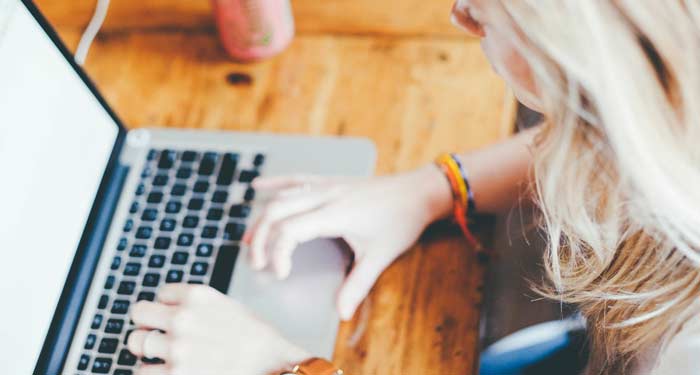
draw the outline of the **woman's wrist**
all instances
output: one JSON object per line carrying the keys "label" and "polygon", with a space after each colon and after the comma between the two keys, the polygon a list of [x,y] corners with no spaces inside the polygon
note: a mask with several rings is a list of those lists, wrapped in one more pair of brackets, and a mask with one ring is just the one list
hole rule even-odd
{"label": "woman's wrist", "polygon": [[415,172],[418,179],[416,186],[420,187],[426,211],[428,224],[448,217],[452,214],[453,204],[453,197],[451,188],[449,182],[442,171],[434,164],[432,163],[419,169]]}

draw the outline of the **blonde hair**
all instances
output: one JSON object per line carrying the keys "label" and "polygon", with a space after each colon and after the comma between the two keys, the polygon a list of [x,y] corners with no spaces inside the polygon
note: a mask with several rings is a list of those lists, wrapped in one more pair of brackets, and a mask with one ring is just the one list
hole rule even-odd
{"label": "blonde hair", "polygon": [[551,284],[544,292],[563,301],[578,304],[588,320],[595,355],[602,373],[624,373],[635,355],[667,342],[690,316],[699,310],[700,290],[700,95],[700,2],[691,0],[503,0],[488,10],[495,31],[514,41],[517,49],[532,70],[536,93],[532,98],[543,110],[546,120],[535,146],[534,186],[548,243],[545,265]]}

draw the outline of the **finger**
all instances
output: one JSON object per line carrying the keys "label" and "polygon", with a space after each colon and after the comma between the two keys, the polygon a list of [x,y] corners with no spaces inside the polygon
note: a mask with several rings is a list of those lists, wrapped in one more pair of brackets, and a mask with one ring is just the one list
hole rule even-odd
{"label": "finger", "polygon": [[152,358],[159,358],[166,361],[170,360],[170,341],[167,335],[158,331],[139,329],[132,332],[129,336],[127,344],[129,351],[136,356]]}
{"label": "finger", "polygon": [[131,318],[137,326],[163,330],[164,331],[169,331],[171,326],[173,317],[175,313],[175,307],[166,305],[161,303],[157,303],[148,301],[140,301],[131,308]]}
{"label": "finger", "polygon": [[170,375],[170,367],[166,364],[144,364],[137,368],[135,374],[138,375]]}
{"label": "finger", "polygon": [[391,261],[384,261],[380,259],[365,258],[357,262],[343,284],[338,295],[337,306],[341,319],[346,320],[350,320],[353,316],[357,308],[369,292],[383,271]]}
{"label": "finger", "polygon": [[157,300],[163,304],[172,305],[177,305],[194,301],[202,301],[206,302],[210,300],[220,293],[211,287],[203,285],[196,285],[181,283],[172,283],[170,284],[166,284],[159,288],[157,294]]}

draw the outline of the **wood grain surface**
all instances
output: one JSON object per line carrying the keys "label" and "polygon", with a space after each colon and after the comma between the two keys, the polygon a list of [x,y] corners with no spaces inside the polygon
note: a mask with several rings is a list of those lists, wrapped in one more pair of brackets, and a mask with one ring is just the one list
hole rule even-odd
{"label": "wood grain surface", "polygon": [[[512,128],[512,101],[500,79],[492,73],[475,40],[458,36],[449,25],[450,1],[293,0],[299,33],[288,50],[277,57],[257,64],[244,65],[231,62],[220,47],[206,1],[168,0],[113,0],[106,25],[90,52],[86,69],[110,104],[129,127],[157,126],[332,135],[364,136],[373,140],[378,148],[377,173],[384,174],[411,169],[432,160],[439,152],[473,149],[509,136]],[[354,321],[342,324],[333,359],[350,374],[474,374],[477,356],[480,289],[485,267],[450,226],[439,225],[429,230],[418,244],[384,273]],[[93,1],[77,0],[69,2],[42,0],[36,1],[71,49],[75,47],[92,10]]]}

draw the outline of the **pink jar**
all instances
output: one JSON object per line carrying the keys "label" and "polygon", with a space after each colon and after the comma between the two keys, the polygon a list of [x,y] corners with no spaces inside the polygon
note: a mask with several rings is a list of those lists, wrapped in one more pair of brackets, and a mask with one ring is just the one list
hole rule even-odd
{"label": "pink jar", "polygon": [[290,0],[212,0],[214,14],[222,43],[228,54],[236,60],[244,62],[259,60],[275,55],[285,49],[294,37],[294,23]]}

